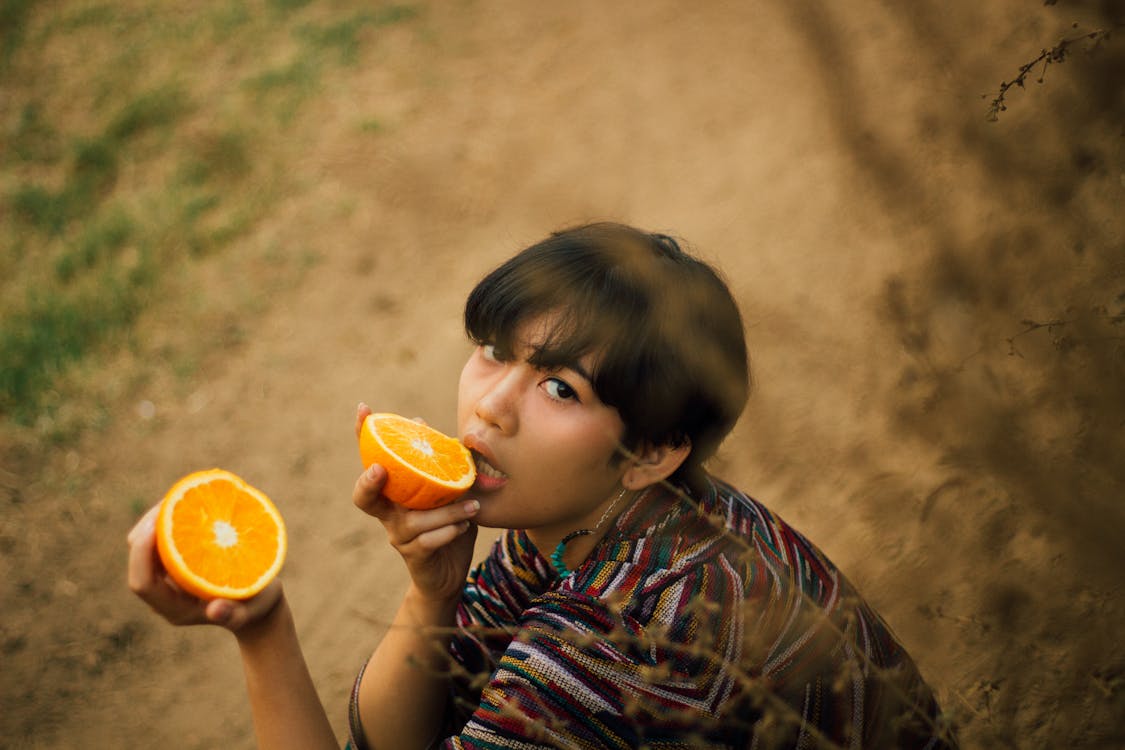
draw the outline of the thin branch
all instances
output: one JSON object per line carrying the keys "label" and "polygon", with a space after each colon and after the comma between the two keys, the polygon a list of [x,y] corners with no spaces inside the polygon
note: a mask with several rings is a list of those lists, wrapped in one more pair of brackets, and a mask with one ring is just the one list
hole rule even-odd
{"label": "thin branch", "polygon": [[[1009,346],[1009,356],[1017,356],[1023,359],[1023,355],[1018,349],[1015,344],[1016,339],[1034,331],[1046,328],[1056,346],[1061,346],[1062,340],[1054,336],[1055,330],[1076,322],[1070,319],[1055,319],[1042,322],[1026,319],[1020,322],[1026,327],[1012,336],[1005,339]],[[1125,322],[1125,313],[1118,313],[1114,314],[1103,314],[1096,316],[1105,320],[1111,325],[1117,325]],[[1070,343],[1082,343],[1093,340],[1098,341],[1121,340],[1122,336],[1107,336],[1090,339],[1074,340]]]}
{"label": "thin branch", "polygon": [[1031,332],[1045,328],[1053,335],[1055,328],[1066,325],[1073,321],[1067,320],[1057,319],[1044,322],[1039,322],[1027,319],[1020,322],[1026,327],[1023,330],[1006,339],[1009,346],[1009,356],[1018,356],[1023,359],[1022,354],[1015,345],[1015,340]]}
{"label": "thin branch", "polygon": [[[1051,64],[1064,62],[1071,51],[1072,46],[1083,41],[1090,41],[1093,47],[1110,37],[1110,30],[1101,28],[1072,37],[1063,39],[1051,49],[1043,49],[1037,57],[1021,66],[1016,77],[1009,81],[1002,81],[997,94],[991,101],[986,117],[989,121],[996,122],[999,118],[999,113],[1007,110],[1006,97],[1012,87],[1025,88],[1026,79],[1038,65],[1042,63],[1042,70],[1035,82],[1043,84],[1047,69]],[[1074,23],[1074,29],[1079,26]],[[985,93],[982,98],[988,97]]]}

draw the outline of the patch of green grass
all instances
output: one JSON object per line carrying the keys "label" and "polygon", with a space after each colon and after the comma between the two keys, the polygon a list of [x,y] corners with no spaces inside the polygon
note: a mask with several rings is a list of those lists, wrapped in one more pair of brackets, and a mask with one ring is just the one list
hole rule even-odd
{"label": "patch of green grass", "polygon": [[[266,70],[246,79],[245,86],[262,98],[273,97],[278,118],[283,124],[291,121],[302,103],[317,90],[322,72],[321,58],[326,54],[335,53],[337,63],[343,65],[353,64],[358,60],[361,43],[361,31],[366,27],[378,27],[406,21],[417,16],[419,12],[411,5],[392,5],[378,10],[363,10],[340,20],[325,24],[307,23],[297,28],[295,34],[303,42],[302,49],[288,63]],[[289,5],[293,0],[282,0],[288,10],[299,6]]]}
{"label": "patch of green grass", "polygon": [[70,217],[70,211],[67,205],[67,198],[63,191],[53,191],[35,184],[25,184],[17,187],[10,197],[9,202],[13,216],[25,224],[47,233],[56,234],[62,231]]}
{"label": "patch of green grass", "polygon": [[61,159],[63,152],[58,133],[44,118],[41,107],[37,102],[29,102],[22,108],[18,122],[9,137],[0,142],[4,146],[0,151],[0,158],[10,162],[21,162],[46,165],[54,164]]}
{"label": "patch of green grass", "polygon": [[319,51],[336,51],[340,64],[354,64],[358,58],[360,46],[359,35],[363,27],[373,23],[374,17],[370,11],[363,11],[349,18],[325,25],[305,25],[300,31],[306,42],[312,48]]}
{"label": "patch of green grass", "polygon": [[70,179],[64,191],[66,195],[66,205],[75,218],[84,218],[110,192],[117,180],[120,147],[114,140],[103,137],[78,141],[73,147],[73,160]]}
{"label": "patch of green grass", "polygon": [[201,365],[199,356],[196,352],[173,351],[169,351],[165,358],[168,362],[172,372],[181,382],[187,381],[199,372]]}
{"label": "patch of green grass", "polygon": [[[116,113],[99,137],[79,139],[73,143],[66,182],[60,189],[53,190],[34,184],[24,184],[17,187],[10,198],[13,213],[26,224],[50,235],[59,235],[73,222],[89,216],[110,193],[116,184],[121,156],[129,141],[151,130],[170,127],[189,109],[187,98],[177,87],[160,87],[147,92],[131,100]],[[36,127],[37,113],[26,111],[22,120],[28,122],[28,132],[43,131],[44,127]]]}
{"label": "patch of green grass", "polygon": [[248,135],[239,131],[228,130],[216,133],[210,133],[199,136],[191,149],[190,154],[180,168],[180,179],[185,183],[191,185],[201,185],[211,181],[229,184],[246,177],[253,170]]}
{"label": "patch of green grass", "polygon": [[285,65],[275,67],[259,73],[247,80],[247,85],[250,89],[262,93],[268,93],[274,90],[292,88],[308,88],[317,82],[318,68],[313,62],[307,59],[298,58]]}
{"label": "patch of green grass", "polygon": [[[190,15],[158,5],[126,6],[100,0],[57,8],[29,0],[0,0],[0,93],[8,114],[0,128],[0,165],[9,176],[0,187],[0,268],[4,296],[0,310],[0,417],[27,424],[52,413],[97,369],[100,356],[128,343],[137,317],[160,296],[190,295],[194,258],[229,248],[272,212],[279,196],[297,188],[274,162],[292,150],[284,127],[318,96],[334,68],[357,63],[374,29],[416,17],[414,6],[343,2],[325,7],[307,0],[267,0],[264,8],[247,0],[212,0]],[[267,268],[290,281],[321,260],[318,254],[305,250]],[[31,55],[32,49],[82,49],[82,65],[63,68]],[[218,54],[225,65],[220,78],[194,61]],[[16,71],[42,86],[12,85],[3,74]],[[233,324],[219,334],[232,344],[245,334]],[[384,124],[370,118],[359,126],[366,132],[381,132]],[[161,69],[177,70],[175,82],[153,80]],[[290,57],[263,56],[263,50],[287,50]],[[249,302],[231,303],[243,314]]]}
{"label": "patch of green grass", "polygon": [[55,269],[56,278],[63,283],[71,282],[76,276],[92,269],[111,257],[135,236],[137,228],[134,220],[123,208],[117,208],[108,212],[85,228],[74,243],[56,260]]}
{"label": "patch of green grass", "polygon": [[374,23],[378,26],[388,25],[414,19],[419,15],[419,11],[417,7],[412,5],[394,4],[378,9],[375,13]]}
{"label": "patch of green grass", "polygon": [[171,125],[190,110],[189,100],[184,91],[178,86],[164,86],[147,91],[128,102],[115,116],[106,128],[105,137],[119,141],[128,140],[151,130]]}
{"label": "patch of green grass", "polygon": [[335,22],[321,25],[309,24],[302,26],[299,32],[309,46],[318,51],[335,50],[341,64],[353,64],[357,61],[360,47],[360,32],[367,26],[375,27],[393,24],[414,18],[418,12],[413,6],[399,5],[392,5],[375,11],[365,10]]}
{"label": "patch of green grass", "polygon": [[147,263],[143,262],[128,270],[108,270],[92,283],[72,292],[57,289],[37,290],[30,294],[24,309],[6,318],[0,331],[0,413],[10,414],[18,423],[30,424],[36,416],[38,403],[53,381],[65,368],[113,335],[129,326],[143,306],[144,293],[153,276]]}
{"label": "patch of green grass", "polygon": [[105,26],[114,22],[119,17],[119,10],[110,4],[94,5],[76,10],[73,14],[65,17],[60,21],[59,30],[64,31],[72,31],[88,27]]}
{"label": "patch of green grass", "polygon": [[12,56],[23,42],[27,21],[36,0],[0,0],[0,72],[6,71]]}
{"label": "patch of green grass", "polygon": [[34,184],[24,184],[17,187],[9,199],[13,214],[27,225],[49,235],[60,235],[72,221],[86,217],[111,190],[117,178],[117,145],[103,139],[77,141],[73,146],[69,178],[62,188],[53,190]]}
{"label": "patch of green grass", "polygon": [[359,123],[359,128],[362,132],[369,133],[381,133],[386,129],[384,124],[376,118],[367,118]]}
{"label": "patch of green grass", "polygon": [[279,122],[286,124],[292,121],[303,102],[316,92],[320,77],[320,66],[312,56],[302,55],[287,64],[267,70],[252,77],[246,81],[246,86],[257,95],[262,103],[273,101],[274,112]]}
{"label": "patch of green grass", "polygon": [[195,223],[206,214],[219,206],[221,199],[216,193],[202,193],[193,196],[185,201],[182,207],[181,214],[181,221],[186,225],[191,225]]}
{"label": "patch of green grass", "polygon": [[228,217],[227,221],[221,224],[210,233],[210,241],[213,246],[224,246],[244,235],[256,222],[260,215],[259,210],[251,206],[242,206]]}
{"label": "patch of green grass", "polygon": [[212,231],[206,226],[204,219],[219,208],[222,199],[216,193],[200,192],[187,199],[181,208],[177,234],[191,256],[198,257],[208,254],[220,246],[214,240]]}
{"label": "patch of green grass", "polygon": [[246,27],[252,21],[252,16],[244,0],[230,0],[226,4],[211,10],[210,23],[212,31],[217,39],[222,40],[228,39]]}
{"label": "patch of green grass", "polygon": [[304,7],[309,4],[312,0],[269,0],[269,6],[276,11],[285,12],[290,12]]}

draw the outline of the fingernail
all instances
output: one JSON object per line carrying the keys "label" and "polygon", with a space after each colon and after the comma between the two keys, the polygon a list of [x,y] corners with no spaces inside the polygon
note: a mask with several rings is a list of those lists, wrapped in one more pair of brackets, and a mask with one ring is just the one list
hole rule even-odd
{"label": "fingernail", "polygon": [[220,624],[228,622],[233,614],[233,608],[229,603],[221,602],[213,608],[213,621]]}
{"label": "fingernail", "polygon": [[132,544],[138,535],[146,535],[152,532],[155,526],[155,520],[150,514],[142,520],[127,537],[127,543]]}
{"label": "fingernail", "polygon": [[374,479],[378,473],[379,469],[379,464],[373,464],[366,469],[366,474],[369,479]]}
{"label": "fingernail", "polygon": [[463,508],[464,512],[469,515],[475,515],[479,509],[481,504],[476,500],[472,500],[463,504]]}
{"label": "fingernail", "polygon": [[357,412],[369,407],[368,406],[365,402],[361,401],[357,403]]}

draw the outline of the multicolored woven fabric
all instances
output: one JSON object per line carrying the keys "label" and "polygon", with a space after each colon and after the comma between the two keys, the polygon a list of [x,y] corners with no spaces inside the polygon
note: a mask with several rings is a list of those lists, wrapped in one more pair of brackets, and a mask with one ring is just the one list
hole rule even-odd
{"label": "multicolored woven fabric", "polygon": [[819,550],[765,507],[725,483],[713,480],[705,495],[690,501],[670,490],[654,490],[618,518],[616,525],[581,566],[562,580],[522,531],[503,534],[488,558],[469,577],[458,614],[459,633],[451,642],[454,690],[446,748],[739,748],[810,747],[945,748],[954,745],[931,694],[911,660],[884,623]]}

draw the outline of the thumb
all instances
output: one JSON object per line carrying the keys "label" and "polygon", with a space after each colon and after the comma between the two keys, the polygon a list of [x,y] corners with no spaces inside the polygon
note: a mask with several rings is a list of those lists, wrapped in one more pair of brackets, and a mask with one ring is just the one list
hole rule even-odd
{"label": "thumb", "polygon": [[251,623],[264,619],[275,607],[282,595],[282,590],[279,582],[275,580],[259,594],[245,601],[217,599],[207,603],[204,614],[210,622],[235,632]]}
{"label": "thumb", "polygon": [[217,599],[208,602],[205,608],[205,615],[208,621],[214,624],[221,625],[225,627],[229,627],[237,609],[240,607],[239,603],[231,600],[221,599]]}

